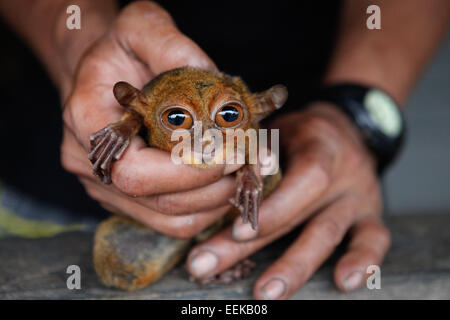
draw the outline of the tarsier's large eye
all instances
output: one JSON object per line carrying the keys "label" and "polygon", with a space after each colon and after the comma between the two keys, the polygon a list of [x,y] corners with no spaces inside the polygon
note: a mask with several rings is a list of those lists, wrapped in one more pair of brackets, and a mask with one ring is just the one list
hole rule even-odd
{"label": "tarsier's large eye", "polygon": [[223,127],[233,127],[240,123],[242,120],[243,116],[243,112],[242,108],[239,104],[235,103],[231,103],[223,106],[218,110],[215,116],[215,121],[218,126]]}
{"label": "tarsier's large eye", "polygon": [[165,111],[162,116],[162,120],[165,126],[169,128],[174,130],[179,129],[189,129],[192,127],[193,121],[192,115],[186,110],[181,108],[172,108]]}

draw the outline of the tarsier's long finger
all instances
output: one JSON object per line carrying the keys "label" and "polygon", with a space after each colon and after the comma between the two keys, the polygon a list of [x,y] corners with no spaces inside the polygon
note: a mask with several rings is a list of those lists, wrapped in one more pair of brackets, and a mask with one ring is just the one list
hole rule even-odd
{"label": "tarsier's long finger", "polygon": [[234,198],[230,198],[229,201],[229,203],[238,210],[244,223],[247,223],[248,219],[248,217],[246,214],[246,210],[245,212],[244,207],[242,204],[242,198],[241,200],[242,194],[242,187],[240,184],[237,188],[236,193]]}
{"label": "tarsier's long finger", "polygon": [[111,168],[113,162],[120,159],[122,155],[129,145],[132,137],[138,132],[140,124],[134,119],[126,118],[126,119],[109,125],[103,129],[90,136],[91,144],[91,150],[88,155],[88,157],[93,165],[92,167],[94,175],[98,177],[106,184],[112,183],[111,178]]}
{"label": "tarsier's long finger", "polygon": [[103,176],[102,171],[100,167],[102,163],[103,163],[105,159],[109,154],[110,150],[115,142],[115,140],[113,139],[109,139],[106,144],[106,145],[95,162],[92,169],[93,169],[94,174],[99,175],[97,176],[101,177]]}
{"label": "tarsier's long finger", "polygon": [[118,140],[109,153],[104,161],[101,165],[100,167],[103,171],[103,181],[105,184],[109,184],[112,182],[111,177],[111,168],[112,162],[115,157],[117,150],[122,147],[124,141]]}
{"label": "tarsier's long finger", "polygon": [[237,190],[234,198],[230,199],[230,203],[239,210],[244,224],[245,223],[250,222],[253,229],[256,230],[258,223],[258,212],[262,199],[263,184],[253,169],[255,168],[245,167],[239,173],[237,177]]}
{"label": "tarsier's long finger", "polygon": [[246,217],[244,215],[244,210],[242,205],[239,205],[239,201],[238,203],[235,198],[230,198],[229,201],[230,204],[238,210],[241,215],[242,220],[246,223]]}
{"label": "tarsier's long finger", "polygon": [[119,160],[129,145],[130,143],[130,139],[126,139],[123,143],[121,147],[116,153],[114,157],[114,160]]}
{"label": "tarsier's long finger", "polygon": [[106,127],[102,129],[95,133],[90,136],[90,140],[91,148],[95,146],[97,138],[108,133],[108,127]]}
{"label": "tarsier's long finger", "polygon": [[[105,141],[109,138],[110,134],[110,132],[102,132],[105,130],[102,130],[96,133],[96,134],[100,133],[104,134],[104,135],[98,143],[95,143],[96,138],[92,139],[93,136],[91,136],[91,150],[89,154],[88,155],[88,159],[91,160],[92,163],[96,163],[95,162],[99,155],[97,154],[103,150],[99,150],[104,146]],[[96,136],[99,137],[100,137],[100,135]]]}
{"label": "tarsier's long finger", "polygon": [[248,200],[249,204],[248,215],[249,222],[250,222],[253,229],[256,230],[258,222],[258,215],[259,205],[260,203],[258,202],[259,198],[259,187],[257,187],[251,191],[250,197]]}
{"label": "tarsier's long finger", "polygon": [[107,170],[108,168],[108,164],[110,164],[114,156],[117,149],[121,147],[122,143],[121,141],[112,141],[113,143],[115,142],[114,146],[112,147],[110,152],[108,153],[106,157],[102,163],[100,167],[103,170]]}
{"label": "tarsier's long finger", "polygon": [[261,201],[260,202],[262,192],[258,189],[257,189],[252,192],[251,197],[252,210],[249,213],[249,219],[253,229],[256,230],[258,223],[258,214],[259,208]]}
{"label": "tarsier's long finger", "polygon": [[[241,203],[243,202],[243,211],[242,213],[243,217],[243,221],[244,219],[246,223],[249,218],[250,218],[249,214],[249,210],[250,206],[249,207],[250,195],[250,190],[244,188],[243,197],[241,197],[242,202]],[[245,220],[244,218],[245,216]]]}

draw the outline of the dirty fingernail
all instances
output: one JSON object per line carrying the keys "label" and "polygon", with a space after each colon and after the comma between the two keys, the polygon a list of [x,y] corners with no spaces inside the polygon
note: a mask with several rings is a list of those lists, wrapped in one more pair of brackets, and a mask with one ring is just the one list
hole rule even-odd
{"label": "dirty fingernail", "polygon": [[284,281],[280,279],[273,279],[271,280],[265,284],[261,290],[262,296],[267,300],[272,300],[277,299],[282,296],[285,292],[286,288],[286,285]]}
{"label": "dirty fingernail", "polygon": [[352,273],[344,280],[344,287],[346,291],[351,291],[357,289],[360,285],[362,281],[363,277],[362,273],[358,271],[356,271]]}
{"label": "dirty fingernail", "polygon": [[257,237],[258,231],[252,228],[250,223],[245,223],[245,225],[242,221],[238,221],[233,225],[232,234],[233,238],[238,241],[245,241],[253,239]]}
{"label": "dirty fingernail", "polygon": [[218,259],[216,255],[208,251],[202,251],[198,253],[192,258],[190,265],[190,268],[196,277],[201,277],[205,275],[206,275],[217,267],[218,263]]}

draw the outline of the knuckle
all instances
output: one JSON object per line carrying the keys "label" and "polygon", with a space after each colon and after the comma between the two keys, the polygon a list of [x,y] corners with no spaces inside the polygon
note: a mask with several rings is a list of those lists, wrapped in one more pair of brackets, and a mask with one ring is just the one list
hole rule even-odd
{"label": "knuckle", "polygon": [[163,194],[165,195],[156,195],[154,205],[155,203],[155,211],[168,215],[172,215],[179,214],[183,212],[183,206],[180,206],[180,202],[177,198],[172,195],[168,194]]}
{"label": "knuckle", "polygon": [[86,192],[89,196],[90,197],[95,200],[100,201],[102,197],[101,198],[101,193],[99,189],[98,191],[98,188],[87,186],[85,184],[85,188]]}
{"label": "knuckle", "polygon": [[313,159],[311,164],[310,165],[310,172],[312,176],[312,178],[315,184],[318,188],[322,190],[326,190],[330,185],[332,179],[330,170],[326,164],[320,159]]}
{"label": "knuckle", "polygon": [[149,12],[156,12],[159,14],[166,14],[168,15],[167,11],[165,10],[154,2],[152,1],[134,1],[128,5],[122,10],[122,14],[127,15],[140,15],[145,14]]}
{"label": "knuckle", "polygon": [[66,170],[71,172],[73,168],[73,162],[71,158],[66,151],[65,151],[63,147],[61,150],[60,161],[62,167]]}
{"label": "knuckle", "polygon": [[336,135],[334,126],[325,117],[317,116],[311,116],[310,118],[302,124],[303,127],[303,131],[307,133],[308,134],[312,134],[319,133],[326,134],[329,136],[334,136]]}
{"label": "knuckle", "polygon": [[286,259],[284,262],[284,272],[287,277],[293,280],[297,283],[302,283],[306,282],[309,276],[312,272],[312,266],[310,262],[304,260],[300,262],[296,259]]}
{"label": "knuckle", "polygon": [[170,59],[175,61],[184,59],[187,54],[189,54],[192,49],[192,44],[189,39],[178,31],[174,31],[169,33],[165,35],[165,37],[162,42],[160,49],[160,53],[165,56],[169,55]]}
{"label": "knuckle", "polygon": [[356,170],[363,168],[367,168],[370,163],[369,158],[369,156],[364,146],[360,146],[362,147],[354,149],[353,150],[350,154],[347,159],[347,166]]}
{"label": "knuckle", "polygon": [[217,167],[210,171],[210,176],[208,180],[207,178],[207,182],[212,183],[219,181],[223,176],[223,171],[224,167]]}
{"label": "knuckle", "polygon": [[391,243],[391,234],[389,230],[386,226],[379,224],[376,228],[376,232],[378,233],[380,241],[385,247],[390,247]]}
{"label": "knuckle", "polygon": [[321,239],[327,242],[331,246],[336,246],[342,241],[344,234],[343,226],[340,222],[333,218],[327,217],[328,218],[318,219],[312,223],[311,229],[316,237]]}
{"label": "knuckle", "polygon": [[64,124],[70,128],[74,131],[78,131],[81,124],[85,123],[87,119],[91,117],[89,108],[87,104],[88,98],[84,92],[79,92],[74,94],[72,98],[68,101],[65,107],[63,114],[63,118]]}
{"label": "knuckle", "polygon": [[355,246],[363,248],[367,251],[370,252],[373,257],[378,258],[384,255],[391,245],[391,234],[389,230],[379,219],[375,218],[370,218],[362,225],[364,236],[360,236],[360,241],[356,242]]}
{"label": "knuckle", "polygon": [[113,178],[112,178],[115,186],[117,187],[119,191],[128,196],[133,197],[141,196],[141,194],[139,186],[137,180],[135,177],[131,177],[129,173],[125,171],[114,172],[114,170],[112,170]]}
{"label": "knuckle", "polygon": [[159,54],[167,59],[167,58],[175,64],[180,66],[184,65],[188,65],[206,69],[213,69],[214,65],[212,61],[203,53],[196,43],[176,29],[174,29],[172,33],[167,34],[165,39],[162,40],[162,44],[160,48]]}
{"label": "knuckle", "polygon": [[166,10],[154,2],[152,1],[135,1],[124,7],[119,16],[116,27],[120,30],[122,30],[122,27],[126,27],[129,25],[129,21],[135,22],[137,18],[138,19],[144,19],[151,22],[156,24],[167,23],[173,23],[171,16]]}
{"label": "knuckle", "polygon": [[71,101],[69,101],[66,105],[64,109],[63,116],[63,120],[64,124],[72,128],[74,116],[73,115],[73,105]]}

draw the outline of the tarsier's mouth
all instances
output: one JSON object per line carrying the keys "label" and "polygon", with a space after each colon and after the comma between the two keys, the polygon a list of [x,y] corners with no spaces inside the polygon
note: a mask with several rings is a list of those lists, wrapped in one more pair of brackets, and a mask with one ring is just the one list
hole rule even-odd
{"label": "tarsier's mouth", "polygon": [[238,163],[236,154],[232,159],[227,157],[227,153],[223,150],[219,151],[215,149],[213,149],[206,152],[194,152],[194,151],[189,154],[181,156],[184,164],[195,165],[202,167],[210,167],[215,166],[221,164],[236,164]]}
{"label": "tarsier's mouth", "polygon": [[208,142],[203,143],[201,150],[197,150],[193,147],[188,150],[182,150],[180,156],[185,164],[199,165],[208,167],[213,166],[220,164],[245,164],[246,156],[245,147],[237,147],[233,145],[224,144],[216,145],[210,141],[206,141]]}

